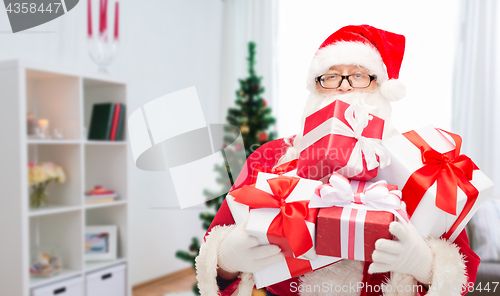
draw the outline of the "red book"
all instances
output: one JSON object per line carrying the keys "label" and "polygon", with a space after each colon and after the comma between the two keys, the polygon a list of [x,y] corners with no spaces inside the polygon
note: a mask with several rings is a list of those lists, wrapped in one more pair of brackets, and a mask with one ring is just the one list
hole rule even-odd
{"label": "red book", "polygon": [[120,113],[121,105],[119,104],[115,104],[115,108],[113,116],[112,126],[111,129],[110,140],[114,141],[116,138],[116,134],[118,123]]}

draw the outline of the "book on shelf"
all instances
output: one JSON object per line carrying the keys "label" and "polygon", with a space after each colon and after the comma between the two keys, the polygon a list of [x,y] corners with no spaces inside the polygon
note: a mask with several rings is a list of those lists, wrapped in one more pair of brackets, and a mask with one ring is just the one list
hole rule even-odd
{"label": "book on shelf", "polygon": [[92,189],[85,193],[85,203],[88,204],[103,203],[114,202],[114,201],[118,195],[117,194],[114,190],[110,190],[104,189],[102,185],[97,185]]}
{"label": "book on shelf", "polygon": [[126,108],[124,104],[119,104],[121,105],[119,118],[116,135],[116,140],[123,140],[123,133],[124,127],[123,129],[125,119],[124,118],[126,113],[125,112],[125,108]]}
{"label": "book on shelf", "polygon": [[112,141],[116,141],[116,137],[117,127],[120,115],[121,104],[115,104],[114,111],[113,119],[111,128],[110,137],[109,139]]}
{"label": "book on shelf", "polygon": [[90,204],[107,203],[114,202],[116,197],[117,196],[106,196],[102,197],[98,197],[86,198],[85,200],[85,204]]}
{"label": "book on shelf", "polygon": [[113,192],[113,193],[94,194],[85,194],[85,199],[105,198],[111,197],[116,198],[117,196],[117,194]]}
{"label": "book on shelf", "polygon": [[101,103],[93,105],[91,118],[88,139],[91,140],[105,140],[109,139],[115,105],[112,103]]}
{"label": "book on shelf", "polygon": [[99,103],[93,105],[91,118],[88,139],[91,140],[109,140],[114,141],[119,140],[123,140],[123,129],[125,113],[125,105],[120,103]]}

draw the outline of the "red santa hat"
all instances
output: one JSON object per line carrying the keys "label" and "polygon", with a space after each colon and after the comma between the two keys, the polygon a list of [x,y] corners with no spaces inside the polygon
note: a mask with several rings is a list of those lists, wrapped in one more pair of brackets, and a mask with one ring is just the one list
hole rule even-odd
{"label": "red santa hat", "polygon": [[321,45],[312,60],[309,70],[307,80],[307,90],[312,91],[316,90],[315,81],[315,77],[319,76],[327,72],[330,67],[343,64],[353,64],[365,67],[370,73],[377,76],[377,82],[380,87],[382,95],[390,101],[397,101],[405,96],[405,86],[398,80],[405,47],[405,36],[378,29],[368,25],[360,25],[358,26],[346,26],[331,34]]}

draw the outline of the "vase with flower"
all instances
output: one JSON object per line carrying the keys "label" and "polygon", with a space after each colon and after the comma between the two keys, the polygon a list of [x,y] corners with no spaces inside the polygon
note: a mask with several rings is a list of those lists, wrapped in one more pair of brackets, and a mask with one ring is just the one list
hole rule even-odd
{"label": "vase with flower", "polygon": [[47,205],[47,199],[48,197],[46,189],[49,183],[53,181],[60,183],[64,183],[66,178],[64,172],[62,168],[50,162],[45,162],[37,164],[30,162],[28,164],[28,183],[31,189],[30,200],[30,205],[32,208],[36,208]]}

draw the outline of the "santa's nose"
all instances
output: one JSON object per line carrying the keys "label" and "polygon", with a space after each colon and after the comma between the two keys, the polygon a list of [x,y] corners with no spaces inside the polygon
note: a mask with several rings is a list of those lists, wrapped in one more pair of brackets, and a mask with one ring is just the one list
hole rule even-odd
{"label": "santa's nose", "polygon": [[350,85],[347,79],[343,79],[342,83],[341,84],[338,89],[338,90],[348,92],[346,91],[351,91],[353,89]]}

